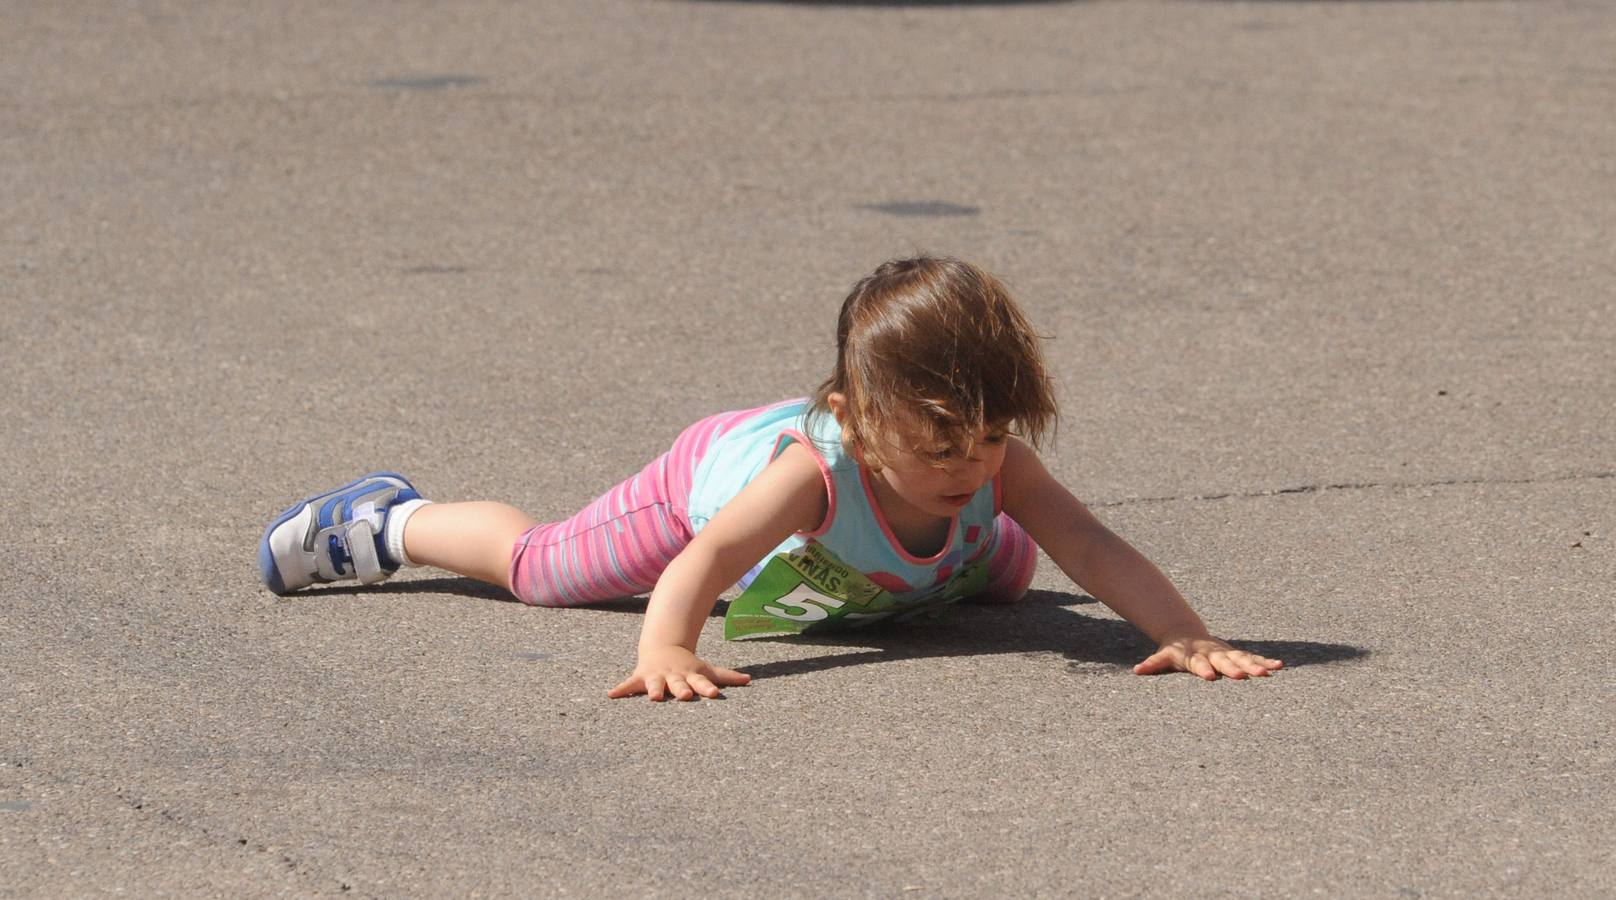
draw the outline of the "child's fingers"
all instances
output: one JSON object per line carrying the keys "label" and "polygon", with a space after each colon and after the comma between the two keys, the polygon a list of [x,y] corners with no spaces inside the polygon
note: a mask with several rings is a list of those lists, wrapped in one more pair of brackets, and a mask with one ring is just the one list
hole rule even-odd
{"label": "child's fingers", "polygon": [[1250,674],[1236,653],[1228,651],[1215,651],[1207,655],[1207,658],[1217,673],[1233,679],[1245,679]]}
{"label": "child's fingers", "polygon": [[1269,675],[1270,671],[1270,667],[1266,665],[1264,660],[1260,657],[1248,654],[1243,654],[1240,659],[1241,663],[1246,670],[1248,674],[1255,676],[1262,677]]}
{"label": "child's fingers", "polygon": [[644,684],[638,676],[632,676],[607,691],[608,699],[619,699],[644,692]]}
{"label": "child's fingers", "polygon": [[674,697],[682,701],[688,701],[695,699],[696,693],[681,675],[670,675],[667,680],[668,688]]}
{"label": "child's fingers", "polygon": [[1158,674],[1162,672],[1173,671],[1179,667],[1174,663],[1172,650],[1163,649],[1154,653],[1136,665],[1133,670],[1135,674],[1142,675]]}
{"label": "child's fingers", "polygon": [[1198,654],[1191,657],[1188,661],[1186,668],[1190,673],[1209,681],[1216,680],[1218,676],[1217,670],[1206,656]]}
{"label": "child's fingers", "polygon": [[739,686],[749,684],[751,675],[727,668],[712,666],[711,671],[712,679],[720,686]]}
{"label": "child's fingers", "polygon": [[1242,650],[1229,650],[1228,655],[1229,659],[1236,665],[1240,666],[1247,675],[1256,676],[1268,676],[1272,669],[1278,668],[1280,664],[1277,660],[1271,660]]}
{"label": "child's fingers", "polygon": [[704,675],[699,673],[692,673],[688,678],[688,684],[696,693],[708,698],[717,698],[720,694],[720,689]]}
{"label": "child's fingers", "polygon": [[650,700],[660,703],[666,699],[665,690],[666,682],[663,676],[657,675],[645,676],[645,692]]}
{"label": "child's fingers", "polygon": [[1147,675],[1170,671],[1182,670],[1211,682],[1222,676],[1234,679],[1243,679],[1255,676],[1265,676],[1284,665],[1280,661],[1229,648],[1225,645],[1222,649],[1210,649],[1199,652],[1186,653],[1172,647],[1163,647],[1135,666],[1134,674]]}

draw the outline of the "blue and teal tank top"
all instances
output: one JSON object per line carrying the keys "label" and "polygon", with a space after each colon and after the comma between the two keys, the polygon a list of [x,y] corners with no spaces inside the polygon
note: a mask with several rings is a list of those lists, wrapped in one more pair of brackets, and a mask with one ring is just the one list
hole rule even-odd
{"label": "blue and teal tank top", "polygon": [[806,417],[809,401],[800,399],[764,407],[715,438],[695,467],[687,511],[692,528],[699,533],[716,513],[792,441],[803,444],[815,457],[824,475],[828,498],[827,517],[816,530],[792,535],[741,580],[741,588],[749,585],[767,559],[814,541],[902,601],[918,601],[941,591],[970,564],[982,558],[996,543],[995,519],[999,511],[999,479],[984,485],[953,520],[941,550],[927,558],[910,554],[897,539],[875,501],[868,471],[843,447],[840,426],[830,414],[813,418],[811,433]]}

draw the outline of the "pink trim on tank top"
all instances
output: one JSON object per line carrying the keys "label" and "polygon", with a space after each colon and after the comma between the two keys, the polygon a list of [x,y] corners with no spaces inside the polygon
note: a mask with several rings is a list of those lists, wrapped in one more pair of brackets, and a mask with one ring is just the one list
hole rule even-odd
{"label": "pink trim on tank top", "polygon": [[868,469],[859,465],[859,474],[864,493],[878,525],[892,548],[901,559],[915,565],[928,565],[941,561],[952,547],[959,524],[959,514],[950,518],[949,530],[940,550],[930,557],[920,557],[911,553],[903,546],[894,533],[877,501],[870,483]]}
{"label": "pink trim on tank top", "polygon": [[833,477],[827,464],[816,446],[801,432],[789,429],[782,432],[776,443],[770,458],[771,463],[784,450],[784,442],[789,438],[804,446],[811,454],[821,472],[827,491],[827,511],[823,520],[818,527],[811,531],[797,532],[801,537],[810,538],[821,536],[829,530],[836,514],[837,502],[837,494]]}

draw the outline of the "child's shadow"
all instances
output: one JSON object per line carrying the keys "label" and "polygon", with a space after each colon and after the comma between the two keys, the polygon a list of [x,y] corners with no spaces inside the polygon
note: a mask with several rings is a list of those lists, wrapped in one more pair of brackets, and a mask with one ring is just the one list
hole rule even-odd
{"label": "child's shadow", "polygon": [[[795,644],[832,648],[863,647],[867,650],[754,664],[743,669],[756,678],[776,678],[842,667],[923,658],[1009,654],[1059,653],[1066,659],[1069,675],[1109,674],[1128,669],[1157,649],[1148,638],[1124,621],[1089,616],[1069,611],[1066,607],[1098,603],[1091,596],[1033,590],[1015,604],[957,604],[936,614],[901,623],[886,622],[855,630],[778,638]],[[1304,641],[1251,639],[1221,635],[1241,649],[1282,660],[1286,669],[1366,658],[1371,651],[1350,645]],[[318,588],[300,593],[309,596],[379,592],[394,593],[450,593],[516,603],[505,590],[466,578],[440,577],[395,582],[367,587],[351,586]],[[589,610],[643,614],[646,601],[640,597],[589,605]],[[723,617],[728,605],[721,601],[711,615]]]}
{"label": "child's shadow", "polygon": [[[1064,607],[1097,603],[1091,596],[1032,590],[1018,603],[1007,605],[961,603],[931,618],[922,618],[906,623],[884,623],[865,629],[833,635],[804,635],[785,639],[795,643],[831,647],[859,646],[872,647],[867,651],[757,664],[744,667],[755,678],[788,676],[841,667],[911,659],[978,655],[1058,653],[1066,659],[1069,675],[1105,675],[1128,670],[1156,650],[1156,646],[1128,622],[1074,613]],[[1289,640],[1268,640],[1227,637],[1238,648],[1282,660],[1287,668],[1365,658],[1370,651],[1348,645]]]}

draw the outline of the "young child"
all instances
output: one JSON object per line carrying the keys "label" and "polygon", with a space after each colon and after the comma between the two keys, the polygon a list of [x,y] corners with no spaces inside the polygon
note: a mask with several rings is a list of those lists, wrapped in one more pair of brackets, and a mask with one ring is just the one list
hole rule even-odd
{"label": "young child", "polygon": [[1032,579],[1037,543],[1073,581],[1138,627],[1159,645],[1133,672],[1187,671],[1202,678],[1266,676],[1282,663],[1230,647],[1212,636],[1167,578],[1051,477],[1034,453],[1057,414],[1038,339],[999,281],[972,265],[945,257],[888,261],[854,287],[839,313],[835,371],[812,398],[712,416],[687,428],[666,453],[567,521],[541,525],[512,506],[486,502],[430,504],[396,473],[375,473],[292,506],[267,527],[258,550],[263,582],[277,595],[336,580],[381,581],[402,566],[429,565],[504,587],[528,605],[571,606],[651,592],[633,671],[607,695],[690,700],[750,681],[745,673],[712,665],[695,655],[699,635],[721,592],[733,585],[760,587],[774,558],[849,590],[839,600],[808,587],[764,597],[763,609],[786,625],[843,617],[844,622],[927,608],[968,595],[987,602],[1011,602],[1023,596]]}

